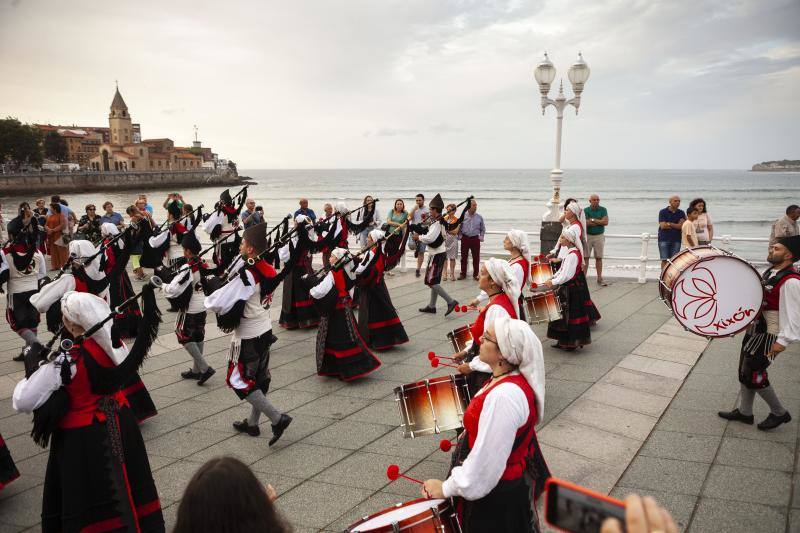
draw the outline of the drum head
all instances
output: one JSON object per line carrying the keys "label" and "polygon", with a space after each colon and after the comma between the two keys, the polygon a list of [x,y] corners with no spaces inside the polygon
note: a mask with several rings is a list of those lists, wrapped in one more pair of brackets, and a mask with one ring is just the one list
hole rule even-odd
{"label": "drum head", "polygon": [[359,532],[375,531],[385,527],[387,531],[391,531],[390,525],[395,522],[399,523],[403,521],[419,515],[419,520],[423,521],[428,517],[432,517],[431,508],[439,507],[446,500],[440,499],[419,499],[404,503],[400,506],[384,510],[350,526],[347,531],[354,533]]}
{"label": "drum head", "polygon": [[671,307],[677,320],[690,331],[705,337],[720,337],[732,335],[745,329],[759,314],[763,299],[763,290],[760,277],[750,264],[737,257],[720,255],[702,259],[682,272],[675,280],[672,286]]}

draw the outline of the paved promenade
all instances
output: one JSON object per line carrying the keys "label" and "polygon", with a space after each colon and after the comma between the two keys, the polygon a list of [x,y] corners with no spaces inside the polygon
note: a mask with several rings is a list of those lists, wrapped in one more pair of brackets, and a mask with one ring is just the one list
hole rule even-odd
{"label": "paved promenade", "polygon": [[[610,286],[598,289],[592,280],[593,297],[604,317],[593,331],[593,344],[574,354],[557,351],[544,342],[547,374],[545,416],[537,431],[553,474],[619,497],[631,491],[653,494],[672,512],[684,531],[800,531],[800,499],[796,500],[798,423],[794,421],[768,434],[718,419],[715,411],[732,407],[739,389],[735,376],[738,339],[708,342],[681,330],[657,297],[656,284],[616,280]],[[294,422],[273,449],[266,446],[271,432],[265,420],[260,438],[237,434],[230,425],[250,411],[223,383],[229,339],[209,323],[205,352],[218,373],[203,388],[178,376],[189,364],[189,356],[179,347],[172,331],[175,314],[165,313],[161,336],[142,373],[160,413],[141,426],[169,529],[173,524],[183,489],[195,470],[210,457],[233,454],[251,466],[261,480],[273,484],[280,495],[277,505],[298,531],[339,531],[362,516],[417,496],[418,486],[403,480],[388,482],[385,467],[394,462],[415,478],[444,477],[450,456],[437,449],[441,436],[403,439],[392,388],[427,377],[446,375],[446,370],[429,368],[427,352],[448,353],[446,333],[474,318],[475,314],[443,316],[443,304],[437,316],[423,315],[416,310],[428,300],[428,290],[412,273],[387,277],[392,296],[412,342],[380,355],[384,366],[366,379],[350,384],[316,376],[314,350],[316,330],[287,331],[274,327],[279,340],[273,347],[271,401],[294,417]],[[43,478],[48,452],[37,447],[29,437],[30,416],[13,412],[10,397],[15,383],[22,375],[22,364],[11,361],[23,343],[4,323],[0,324],[0,429],[23,476],[0,492],[0,531],[38,531]],[[791,348],[775,363],[770,377],[792,414],[800,418],[800,360]],[[477,292],[474,281],[445,282],[446,290],[465,303]],[[756,399],[756,420],[766,416],[765,406]],[[273,303],[273,318],[278,318],[280,297]],[[542,339],[545,325],[533,328]]]}

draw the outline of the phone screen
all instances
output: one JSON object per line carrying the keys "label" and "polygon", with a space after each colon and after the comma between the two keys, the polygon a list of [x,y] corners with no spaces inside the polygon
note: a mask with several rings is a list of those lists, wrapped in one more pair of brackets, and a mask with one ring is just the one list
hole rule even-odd
{"label": "phone screen", "polygon": [[546,519],[548,523],[558,528],[574,533],[599,533],[604,520],[609,517],[617,518],[624,527],[625,519],[625,510],[623,506],[604,500],[592,495],[570,488],[558,483],[549,484],[547,499]]}

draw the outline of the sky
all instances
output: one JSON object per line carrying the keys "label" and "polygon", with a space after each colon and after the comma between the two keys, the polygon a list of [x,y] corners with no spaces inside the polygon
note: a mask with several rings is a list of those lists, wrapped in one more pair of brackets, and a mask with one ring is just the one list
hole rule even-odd
{"label": "sky", "polygon": [[25,122],[105,126],[116,82],[145,138],[170,137],[179,145],[189,145],[197,124],[201,141],[242,168],[552,168],[557,124],[552,106],[543,115],[533,71],[546,50],[559,72],[551,98],[562,75],[568,98],[572,94],[566,73],[580,50],[591,69],[578,116],[570,106],[564,113],[562,168],[748,168],[759,161],[800,157],[800,0],[509,0],[505,1],[433,0],[152,1],[122,2],[0,0],[0,117],[13,116]]}

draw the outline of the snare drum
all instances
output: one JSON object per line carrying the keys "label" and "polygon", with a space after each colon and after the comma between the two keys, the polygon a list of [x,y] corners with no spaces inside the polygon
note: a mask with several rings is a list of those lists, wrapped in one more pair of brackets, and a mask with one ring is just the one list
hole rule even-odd
{"label": "snare drum", "polygon": [[551,263],[546,259],[540,256],[536,256],[531,258],[530,275],[530,282],[535,285],[539,286],[552,279],[553,275],[553,269]]}
{"label": "snare drum", "polygon": [[398,406],[404,438],[412,438],[423,435],[437,434],[447,430],[463,428],[463,416],[470,400],[470,396],[467,386],[465,376],[460,374],[424,380],[414,383],[402,385],[394,389],[395,399]]}
{"label": "snare drum", "polygon": [[388,533],[401,531],[407,533],[460,533],[461,529],[457,516],[452,507],[449,500],[420,498],[404,503],[399,503],[392,507],[366,517],[348,527],[346,531],[350,533],[366,532],[381,533]]}
{"label": "snare drum", "polygon": [[527,320],[529,324],[536,324],[555,321],[562,318],[562,308],[560,300],[556,292],[552,290],[534,294],[525,298],[526,314]]}
{"label": "snare drum", "polygon": [[764,296],[761,278],[758,273],[749,263],[729,252],[707,245],[681,251],[667,261],[667,266],[661,274],[659,287],[661,298],[673,313],[678,322],[691,332],[706,337],[721,337],[733,335],[743,330],[756,319],[761,309]]}
{"label": "snare drum", "polygon": [[453,330],[446,335],[453,347],[453,351],[457,353],[467,349],[468,345],[473,339],[469,324]]}

